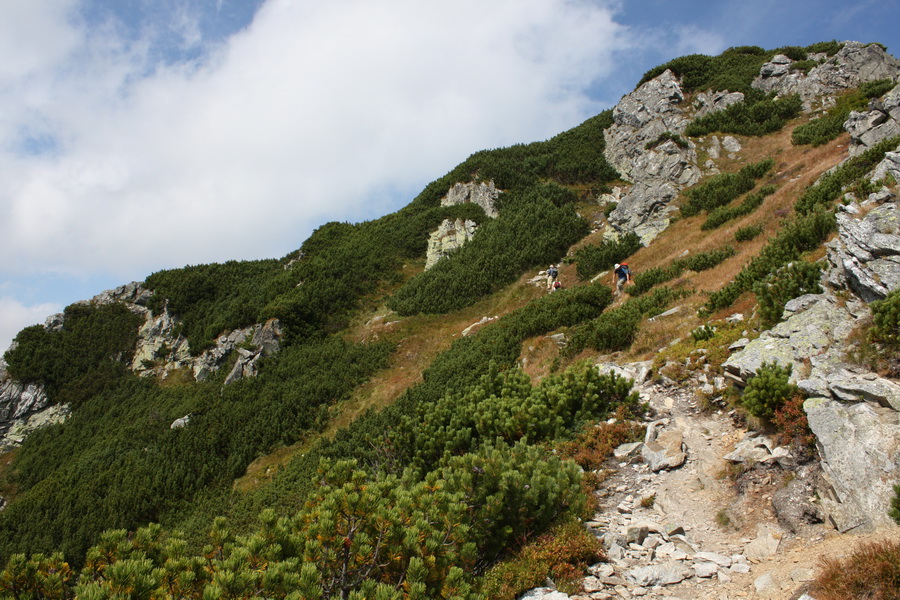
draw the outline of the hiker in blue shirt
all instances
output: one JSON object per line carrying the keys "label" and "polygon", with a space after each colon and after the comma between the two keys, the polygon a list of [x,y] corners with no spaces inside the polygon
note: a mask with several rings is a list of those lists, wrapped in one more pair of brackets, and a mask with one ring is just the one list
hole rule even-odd
{"label": "hiker in blue shirt", "polygon": [[619,295],[622,291],[625,284],[632,281],[632,275],[627,263],[622,263],[620,264],[616,263],[614,268],[613,275],[616,286],[616,294]]}

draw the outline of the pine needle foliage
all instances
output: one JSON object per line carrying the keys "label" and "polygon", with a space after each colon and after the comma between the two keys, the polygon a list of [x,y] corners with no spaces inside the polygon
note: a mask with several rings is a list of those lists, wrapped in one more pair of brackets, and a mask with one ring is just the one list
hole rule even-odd
{"label": "pine needle foliage", "polygon": [[864,82],[855,90],[838,98],[834,106],[829,109],[826,114],[817,119],[796,127],[792,133],[792,144],[797,145],[808,144],[816,147],[831,141],[844,132],[844,124],[852,111],[861,111],[867,108],[869,100],[883,96],[895,86],[895,82],[891,79],[880,79],[875,81]]}
{"label": "pine needle foliage", "polygon": [[775,362],[765,363],[756,371],[756,375],[750,379],[741,397],[741,403],[751,415],[759,418],[770,419],[774,416],[776,411],[790,398],[798,392],[796,386],[790,383],[791,366],[783,367]]}
{"label": "pine needle foliage", "polygon": [[773,325],[781,320],[785,305],[789,301],[804,294],[817,294],[823,292],[819,282],[821,275],[821,269],[819,265],[803,261],[794,261],[778,269],[761,281],[754,284],[752,289],[757,298],[760,316],[766,324]]}
{"label": "pine needle foliage", "polygon": [[740,102],[733,104],[722,110],[710,113],[692,121],[685,130],[685,136],[696,137],[716,132],[750,136],[761,136],[781,130],[789,120],[798,116],[802,109],[802,99],[795,94],[779,98],[772,94],[766,95],[756,90],[745,92],[745,98]]}
{"label": "pine needle foliage", "polygon": [[736,173],[726,173],[717,175],[685,192],[688,202],[680,208],[682,216],[688,217],[697,215],[702,211],[713,211],[718,208],[725,206],[742,194],[751,190],[755,187],[757,181],[766,175],[775,163],[772,159],[766,159],[745,166]]}
{"label": "pine needle foliage", "polygon": [[709,230],[717,228],[730,221],[750,214],[762,205],[765,198],[776,191],[776,187],[772,185],[768,185],[763,187],[757,192],[752,194],[748,194],[741,203],[736,206],[720,206],[711,211],[708,216],[706,221],[701,225],[701,230]]}
{"label": "pine needle foliage", "polygon": [[615,240],[605,239],[600,244],[584,246],[576,252],[573,258],[576,263],[576,272],[580,280],[589,279],[601,271],[610,269],[617,263],[623,262],[643,246],[638,236],[633,232],[629,232]]}
{"label": "pine needle foliage", "polygon": [[462,308],[512,282],[526,269],[556,261],[563,255],[568,247],[589,232],[589,225],[567,204],[558,207],[545,198],[545,185],[519,193],[511,191],[499,218],[483,223],[475,237],[423,273],[410,280],[389,299],[388,306],[402,315],[443,313]]}
{"label": "pine needle foliage", "polygon": [[637,296],[645,293],[655,286],[680,277],[686,271],[692,271],[699,272],[713,268],[736,254],[734,248],[729,245],[719,249],[699,253],[677,259],[665,267],[653,267],[635,274],[633,284],[625,289],[630,296]]}

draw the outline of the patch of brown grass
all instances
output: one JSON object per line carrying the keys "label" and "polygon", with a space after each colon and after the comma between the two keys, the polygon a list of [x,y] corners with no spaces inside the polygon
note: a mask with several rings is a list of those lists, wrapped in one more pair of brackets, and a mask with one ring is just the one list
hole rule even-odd
{"label": "patch of brown grass", "polygon": [[842,558],[825,557],[821,560],[820,569],[811,587],[811,594],[820,600],[900,600],[900,540],[880,540],[860,545],[849,556]]}

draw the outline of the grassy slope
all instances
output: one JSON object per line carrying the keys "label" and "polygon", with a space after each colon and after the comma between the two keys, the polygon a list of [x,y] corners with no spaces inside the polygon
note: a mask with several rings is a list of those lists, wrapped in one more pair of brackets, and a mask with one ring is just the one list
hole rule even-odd
{"label": "grassy slope", "polygon": [[[697,273],[686,272],[676,285],[699,292],[679,302],[686,309],[670,319],[644,323],[632,348],[615,359],[623,361],[650,359],[662,347],[703,323],[697,313],[709,293],[717,290],[730,281],[779,229],[781,219],[789,214],[797,197],[823,173],[845,158],[848,139],[846,134],[828,144],[815,148],[791,145],[791,131],[807,120],[801,117],[779,132],[767,136],[739,138],[744,148],[735,160],[723,159],[717,162],[722,172],[735,172],[745,165],[770,157],[775,159],[776,167],[759,185],[773,184],[779,187],[755,212],[711,231],[701,231],[700,226],[706,218],[705,214],[677,221],[648,246],[638,251],[628,262],[637,270],[666,265],[684,251],[694,254],[732,244],[739,252],[716,268]],[[351,399],[335,407],[332,420],[322,435],[329,439],[368,409],[380,409],[392,403],[411,385],[420,381],[422,373],[436,356],[448,347],[464,328],[486,316],[501,316],[521,307],[545,292],[526,282],[535,273],[527,273],[513,284],[467,308],[444,315],[401,317],[381,305],[362,312],[351,323],[346,336],[356,341],[389,340],[398,344],[387,367],[354,392]],[[568,360],[560,359],[557,345],[545,335],[524,342],[521,360],[526,372],[536,380],[583,358],[598,358],[598,352],[588,350]],[[317,442],[311,439],[302,444],[280,449],[255,461],[249,468],[246,476],[236,481],[235,488],[246,492],[271,479],[295,454],[305,452]],[[764,225],[764,233],[750,242],[734,243],[734,232],[740,227],[759,223]],[[574,265],[562,268],[561,281],[565,287],[585,285],[574,276]],[[755,301],[749,294],[724,313],[751,311]],[[585,216],[599,213],[596,203],[585,203],[578,206],[579,213]],[[603,237],[597,232],[574,245],[573,250],[588,243],[596,243]],[[422,264],[409,264],[406,275],[417,273]],[[608,278],[600,281],[612,289]]]}

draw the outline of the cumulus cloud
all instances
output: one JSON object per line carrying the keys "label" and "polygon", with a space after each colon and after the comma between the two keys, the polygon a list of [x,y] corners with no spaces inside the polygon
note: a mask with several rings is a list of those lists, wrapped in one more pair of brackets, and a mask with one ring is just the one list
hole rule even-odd
{"label": "cumulus cloud", "polygon": [[47,316],[62,311],[61,305],[54,303],[44,303],[28,306],[9,296],[0,296],[0,357],[5,352],[15,335],[25,326],[43,323]]}
{"label": "cumulus cloud", "polygon": [[[406,203],[426,181],[441,175],[474,150],[547,137],[579,122],[598,109],[582,90],[611,72],[618,54],[629,46],[628,29],[614,22],[612,10],[602,3],[568,0],[514,0],[425,3],[412,0],[270,1],[262,6],[251,25],[196,63],[148,64],[148,49],[118,38],[114,27],[88,28],[64,17],[78,8],[74,1],[55,0],[55,10],[35,8],[19,21],[21,39],[47,39],[36,30],[54,32],[55,43],[13,72],[3,73],[0,102],[5,117],[0,172],[0,267],[5,274],[50,270],[77,273],[100,269],[137,279],[160,266],[281,255],[299,246],[311,229],[328,219],[355,220],[377,216]],[[0,65],[21,51],[15,44],[0,45]],[[177,29],[197,42],[196,30],[183,15]]]}

